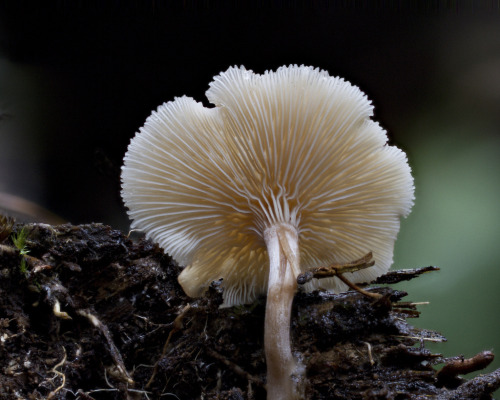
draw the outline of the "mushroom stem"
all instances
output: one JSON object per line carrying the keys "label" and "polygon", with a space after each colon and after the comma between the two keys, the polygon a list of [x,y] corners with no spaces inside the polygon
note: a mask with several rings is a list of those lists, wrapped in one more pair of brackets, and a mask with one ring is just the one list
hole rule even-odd
{"label": "mushroom stem", "polygon": [[288,400],[297,398],[297,390],[292,376],[296,371],[298,366],[291,352],[290,331],[291,307],[297,287],[296,279],[299,273],[298,234],[296,228],[287,224],[277,224],[270,227],[264,232],[269,258],[269,274],[265,321],[265,335],[264,339],[267,368],[267,400]]}

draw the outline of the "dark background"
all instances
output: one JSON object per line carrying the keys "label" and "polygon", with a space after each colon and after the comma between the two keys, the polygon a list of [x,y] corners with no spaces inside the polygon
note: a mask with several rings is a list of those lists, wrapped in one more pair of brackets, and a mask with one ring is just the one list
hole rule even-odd
{"label": "dark background", "polygon": [[[376,11],[370,8],[360,12],[353,7],[335,8],[319,2],[316,7],[239,7],[201,2],[199,6],[167,7],[153,2],[149,8],[129,5],[83,7],[68,2],[58,8],[5,7],[1,24],[3,57],[11,77],[4,80],[5,111],[14,117],[12,124],[30,124],[21,150],[27,157],[19,177],[2,176],[8,190],[37,201],[73,223],[96,220],[122,225],[117,174],[129,140],[159,104],[185,94],[207,103],[204,94],[213,76],[233,65],[242,65],[259,73],[287,64],[304,64],[316,66],[342,76],[360,86],[375,102],[378,117],[391,132],[399,132],[407,116],[422,108],[434,85],[436,20],[407,13]],[[21,153],[17,151],[6,155],[17,159]]]}
{"label": "dark background", "polygon": [[[374,101],[376,118],[388,130],[391,141],[407,151],[416,181],[416,203],[412,214],[404,223],[396,248],[395,266],[405,268],[437,264],[443,271],[407,286],[413,301],[432,301],[416,324],[440,331],[451,340],[432,349],[450,355],[462,353],[468,357],[483,349],[500,349],[500,265],[498,252],[500,211],[500,17],[497,2],[397,2],[327,1],[259,3],[242,7],[240,2],[178,2],[175,7],[162,2],[55,2],[49,7],[35,7],[20,0],[0,4],[0,208],[21,214],[34,214],[46,222],[69,221],[73,223],[102,222],[127,231],[129,223],[120,198],[119,170],[128,143],[153,109],[176,96],[187,95],[208,105],[204,95],[213,76],[233,65],[242,65],[259,73],[288,64],[309,64],[341,76],[359,86]],[[55,217],[20,201],[24,198],[54,213]]]}

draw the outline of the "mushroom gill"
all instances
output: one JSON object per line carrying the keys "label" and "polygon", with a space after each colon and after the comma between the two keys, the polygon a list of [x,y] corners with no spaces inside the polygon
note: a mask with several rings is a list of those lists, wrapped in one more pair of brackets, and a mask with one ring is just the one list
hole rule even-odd
{"label": "mushroom gill", "polygon": [[[161,105],[149,118],[129,145],[122,170],[122,195],[134,228],[142,230],[185,267],[178,280],[189,297],[201,296],[212,281],[223,278],[224,306],[248,303],[267,292],[265,345],[268,370],[268,399],[290,398],[294,397],[290,376],[298,368],[291,354],[289,329],[291,304],[297,287],[296,276],[311,267],[352,261],[372,250],[375,263],[373,267],[347,275],[352,282],[369,281],[387,271],[392,263],[394,243],[399,229],[400,217],[408,215],[413,203],[413,181],[405,153],[387,143],[387,133],[370,118],[373,114],[372,104],[357,87],[324,71],[304,66],[288,66],[259,75],[245,69],[233,67],[215,77],[207,93],[208,100],[216,107],[208,108],[190,98],[182,97]],[[333,277],[321,281],[313,280],[305,285],[306,291],[320,287],[338,292],[346,289],[346,285]]]}

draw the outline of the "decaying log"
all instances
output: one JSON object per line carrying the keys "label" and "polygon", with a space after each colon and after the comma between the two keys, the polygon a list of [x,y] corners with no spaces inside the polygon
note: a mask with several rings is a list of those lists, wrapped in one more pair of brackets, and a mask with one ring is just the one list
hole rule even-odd
{"label": "decaying log", "polygon": [[[0,398],[61,399],[175,398],[182,399],[265,399],[265,361],[263,349],[264,298],[252,305],[221,309],[222,294],[216,281],[204,297],[196,300],[186,297],[176,280],[180,268],[154,244],[142,239],[132,240],[122,233],[100,224],[50,226],[41,224],[21,225],[0,228]],[[488,399],[500,385],[500,371],[465,381],[459,375],[484,368],[494,357],[489,351],[468,359],[458,357],[445,359],[426,348],[428,341],[445,341],[439,333],[413,328],[406,319],[419,316],[418,304],[403,301],[407,293],[385,286],[366,288],[369,292],[381,294],[379,301],[354,291],[335,295],[324,292],[298,293],[294,302],[292,328],[294,353],[307,368],[306,399]],[[378,283],[391,283],[412,278],[435,268],[394,271],[379,279]],[[27,234],[24,252],[15,248],[12,240],[23,228]]]}

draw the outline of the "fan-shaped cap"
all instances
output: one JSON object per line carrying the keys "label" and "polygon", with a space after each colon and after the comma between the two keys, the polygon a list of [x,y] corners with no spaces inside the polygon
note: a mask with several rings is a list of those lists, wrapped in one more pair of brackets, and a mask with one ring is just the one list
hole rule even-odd
{"label": "fan-shaped cap", "polygon": [[[376,264],[371,268],[351,274],[348,278],[354,282],[369,281],[385,272],[391,265],[400,216],[407,216],[412,206],[414,189],[410,168],[405,154],[397,148],[388,145],[386,132],[371,119],[373,108],[366,96],[356,87],[338,77],[330,77],[327,72],[303,66],[290,66],[260,75],[246,69],[233,67],[215,77],[206,95],[215,108],[207,108],[190,98],[182,97],[161,105],[148,119],[129,145],[122,170],[122,196],[133,220],[132,227],[144,230],[147,236],[157,242],[181,264],[187,265],[178,279],[187,294],[194,297],[201,295],[211,282],[223,278],[226,305],[250,302],[267,291],[268,257],[263,236],[265,229],[277,223],[286,223],[296,227],[299,237],[301,270],[336,262],[350,262],[372,250]],[[345,285],[335,278],[307,283],[306,289],[311,290],[320,286],[334,291],[345,290]]]}

